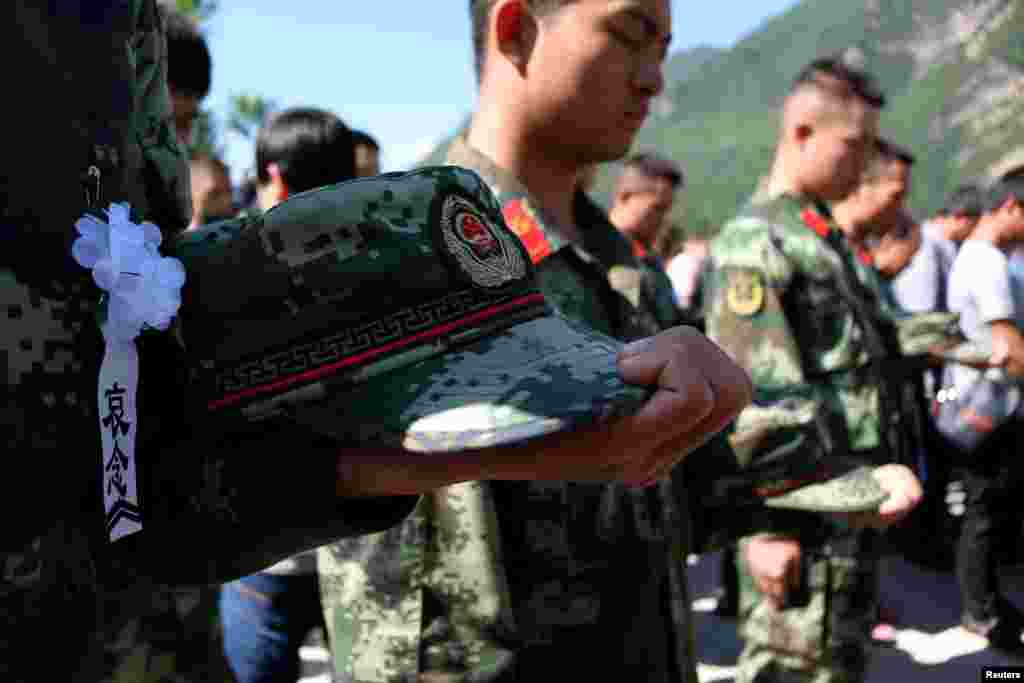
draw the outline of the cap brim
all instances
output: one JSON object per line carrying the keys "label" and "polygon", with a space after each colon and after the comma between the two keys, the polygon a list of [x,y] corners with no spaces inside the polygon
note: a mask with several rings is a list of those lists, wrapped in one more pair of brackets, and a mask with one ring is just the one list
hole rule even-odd
{"label": "cap brim", "polygon": [[826,481],[811,483],[779,495],[765,498],[764,503],[767,507],[817,512],[849,513],[875,511],[889,496],[873,476],[869,467],[861,466]]}
{"label": "cap brim", "polygon": [[649,389],[622,382],[615,359],[624,344],[553,313],[514,325],[498,333],[456,348],[436,348],[436,355],[353,383],[352,379],[333,384],[319,385],[318,396],[290,409],[291,418],[317,432],[345,443],[398,445],[413,452],[452,452],[512,444],[635,412],[651,394]]}
{"label": "cap brim", "polygon": [[986,343],[982,341],[968,341],[941,352],[941,356],[948,361],[955,363],[969,365],[981,365],[987,363],[991,357],[993,351],[990,343]]}

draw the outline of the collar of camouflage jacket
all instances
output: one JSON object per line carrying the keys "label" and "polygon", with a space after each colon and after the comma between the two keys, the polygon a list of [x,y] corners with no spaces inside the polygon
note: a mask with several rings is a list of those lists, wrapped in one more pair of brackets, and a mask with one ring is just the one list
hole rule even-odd
{"label": "collar of camouflage jacket", "polygon": [[[824,204],[806,198],[794,197],[794,200],[801,204],[800,218],[804,225],[810,229],[823,239],[827,239],[831,233],[842,233],[829,210]],[[863,245],[852,241],[842,235],[850,250],[862,265],[872,267],[874,266],[873,254]]]}
{"label": "collar of camouflage jacket", "polygon": [[611,224],[603,210],[582,191],[577,191],[574,200],[573,212],[581,229],[582,244],[573,244],[554,228],[552,218],[536,201],[521,181],[467,142],[464,136],[459,136],[452,143],[447,154],[447,163],[467,168],[479,174],[489,186],[501,204],[506,223],[521,239],[535,264],[565,248],[574,247],[583,260],[609,271],[617,265],[635,269],[640,267],[630,242]]}

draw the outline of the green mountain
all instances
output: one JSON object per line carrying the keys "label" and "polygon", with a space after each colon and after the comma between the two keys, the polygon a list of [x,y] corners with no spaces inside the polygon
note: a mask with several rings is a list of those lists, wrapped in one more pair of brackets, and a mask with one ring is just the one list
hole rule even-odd
{"label": "green mountain", "polygon": [[[769,167],[773,151],[778,103],[793,76],[815,57],[840,53],[873,72],[890,100],[882,119],[882,133],[913,150],[918,158],[910,206],[921,215],[936,207],[958,182],[982,178],[1008,159],[1024,158],[1024,0],[803,0],[762,25],[728,49],[697,48],[674,54],[666,66],[667,87],[637,139],[635,150],[651,149],[682,162],[688,174],[687,196],[674,220],[686,232],[711,233],[737,210]],[[600,173],[596,193],[605,200],[618,167],[611,163]],[[443,148],[430,155],[433,161],[443,160]]]}
{"label": "green mountain", "polygon": [[672,83],[680,82],[689,78],[697,72],[699,68],[722,53],[721,49],[706,45],[702,45],[682,50],[672,54],[665,64],[664,71],[666,81]]}

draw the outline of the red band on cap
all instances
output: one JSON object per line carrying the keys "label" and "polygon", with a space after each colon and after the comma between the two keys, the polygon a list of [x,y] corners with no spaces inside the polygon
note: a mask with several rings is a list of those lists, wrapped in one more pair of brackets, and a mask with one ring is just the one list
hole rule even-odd
{"label": "red band on cap", "polygon": [[438,338],[465,327],[474,326],[505,315],[516,310],[534,307],[546,301],[542,293],[533,293],[477,311],[460,319],[445,323],[392,342],[344,358],[338,361],[262,385],[251,387],[241,391],[228,394],[207,404],[210,410],[217,410],[263,394],[279,392],[295,385],[314,381],[333,374],[345,368],[356,366],[394,351]]}
{"label": "red band on cap", "polygon": [[833,477],[831,471],[826,469],[819,472],[812,476],[798,479],[788,479],[760,486],[754,488],[754,495],[759,498],[770,498],[781,495],[806,485],[828,480]]}

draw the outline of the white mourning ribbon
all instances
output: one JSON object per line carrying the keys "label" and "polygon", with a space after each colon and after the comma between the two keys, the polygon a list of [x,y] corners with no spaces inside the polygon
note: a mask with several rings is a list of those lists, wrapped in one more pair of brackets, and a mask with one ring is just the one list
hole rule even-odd
{"label": "white mourning ribbon", "polygon": [[103,449],[102,480],[107,532],[111,542],[141,530],[142,518],[138,497],[135,454],[135,439],[138,427],[136,405],[139,359],[134,339],[147,327],[163,330],[168,328],[181,303],[180,291],[185,281],[185,269],[179,260],[160,256],[158,248],[162,239],[159,229],[151,223],[134,224],[130,218],[130,205],[124,203],[109,205],[106,223],[86,213],[75,225],[79,235],[72,247],[72,255],[79,264],[91,270],[95,283],[105,291],[106,318],[101,327],[105,343],[105,352],[99,375],[98,392],[99,422]]}

